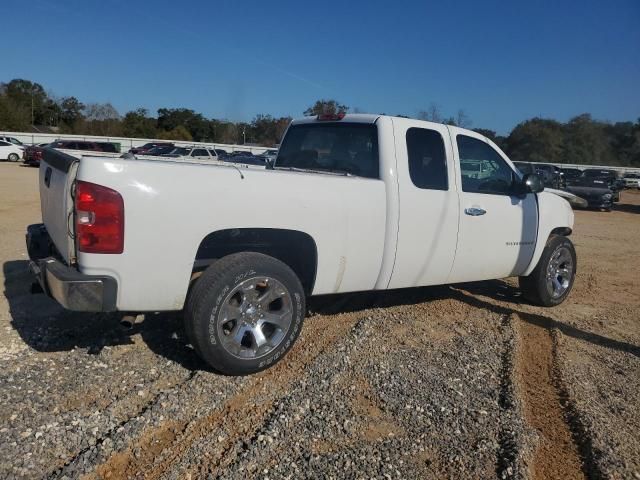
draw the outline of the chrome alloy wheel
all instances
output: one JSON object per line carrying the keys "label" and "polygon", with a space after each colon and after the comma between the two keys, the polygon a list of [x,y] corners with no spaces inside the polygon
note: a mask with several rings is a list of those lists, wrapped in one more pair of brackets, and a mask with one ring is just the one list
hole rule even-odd
{"label": "chrome alloy wheel", "polygon": [[281,282],[271,277],[262,276],[246,279],[234,287],[225,298],[219,309],[216,321],[219,338],[224,349],[233,356],[246,359],[255,359],[268,354],[282,342],[291,326],[293,318],[293,305],[291,295]]}
{"label": "chrome alloy wheel", "polygon": [[566,292],[571,285],[574,268],[572,255],[568,248],[561,247],[553,252],[547,266],[546,277],[546,282],[548,293],[554,298],[559,298]]}

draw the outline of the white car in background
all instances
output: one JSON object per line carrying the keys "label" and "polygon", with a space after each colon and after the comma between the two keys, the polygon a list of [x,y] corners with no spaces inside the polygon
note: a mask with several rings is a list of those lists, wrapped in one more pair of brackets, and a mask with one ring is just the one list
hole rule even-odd
{"label": "white car in background", "polygon": [[633,188],[640,189],[640,175],[638,174],[626,174],[623,178],[625,188]]}
{"label": "white car in background", "polygon": [[14,137],[6,136],[0,136],[0,141],[8,142],[9,143],[19,146],[24,146],[24,145],[21,141]]}
{"label": "white car in background", "polygon": [[24,147],[22,146],[16,145],[7,141],[0,140],[0,160],[7,160],[15,162],[19,161],[23,158],[24,154]]}
{"label": "white car in background", "polygon": [[214,149],[206,147],[193,146],[195,147],[177,147],[169,153],[161,155],[163,157],[186,158],[187,159],[212,160],[218,160],[218,157]]}

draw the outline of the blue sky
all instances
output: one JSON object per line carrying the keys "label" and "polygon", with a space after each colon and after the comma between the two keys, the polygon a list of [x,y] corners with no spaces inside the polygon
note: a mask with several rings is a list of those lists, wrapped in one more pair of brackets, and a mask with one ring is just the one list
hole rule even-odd
{"label": "blue sky", "polygon": [[490,128],[504,134],[522,120],[538,115],[565,121],[578,113],[591,112],[596,118],[613,121],[636,120],[640,115],[640,0],[579,1],[459,1],[455,2],[397,1],[241,1],[29,0],[4,0],[2,9],[21,21],[4,21],[0,82],[19,77],[37,81],[59,96],[74,95],[84,102],[110,102],[122,113],[134,108],[185,107],[201,112],[208,117],[249,120],[257,113],[298,116],[318,98],[334,98],[364,112],[414,115],[435,101],[446,115],[464,109],[476,127]]}

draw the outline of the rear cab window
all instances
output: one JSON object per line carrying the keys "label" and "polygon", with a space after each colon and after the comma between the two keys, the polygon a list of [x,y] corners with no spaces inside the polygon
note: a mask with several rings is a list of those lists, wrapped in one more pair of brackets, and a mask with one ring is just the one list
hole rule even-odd
{"label": "rear cab window", "polygon": [[379,178],[378,134],[376,124],[338,122],[318,122],[310,123],[294,124],[289,128],[281,146],[275,164],[277,168],[291,168],[349,174],[369,178]]}

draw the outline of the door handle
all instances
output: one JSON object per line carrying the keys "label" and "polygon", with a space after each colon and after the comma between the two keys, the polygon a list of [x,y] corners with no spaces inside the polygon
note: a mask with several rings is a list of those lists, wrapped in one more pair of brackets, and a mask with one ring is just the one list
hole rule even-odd
{"label": "door handle", "polygon": [[484,215],[487,211],[483,209],[478,207],[471,207],[469,208],[465,208],[464,212],[468,215],[473,216],[477,216]]}
{"label": "door handle", "polygon": [[50,186],[50,182],[52,173],[52,171],[51,167],[47,167],[46,171],[45,172],[45,177],[44,182],[47,188]]}

